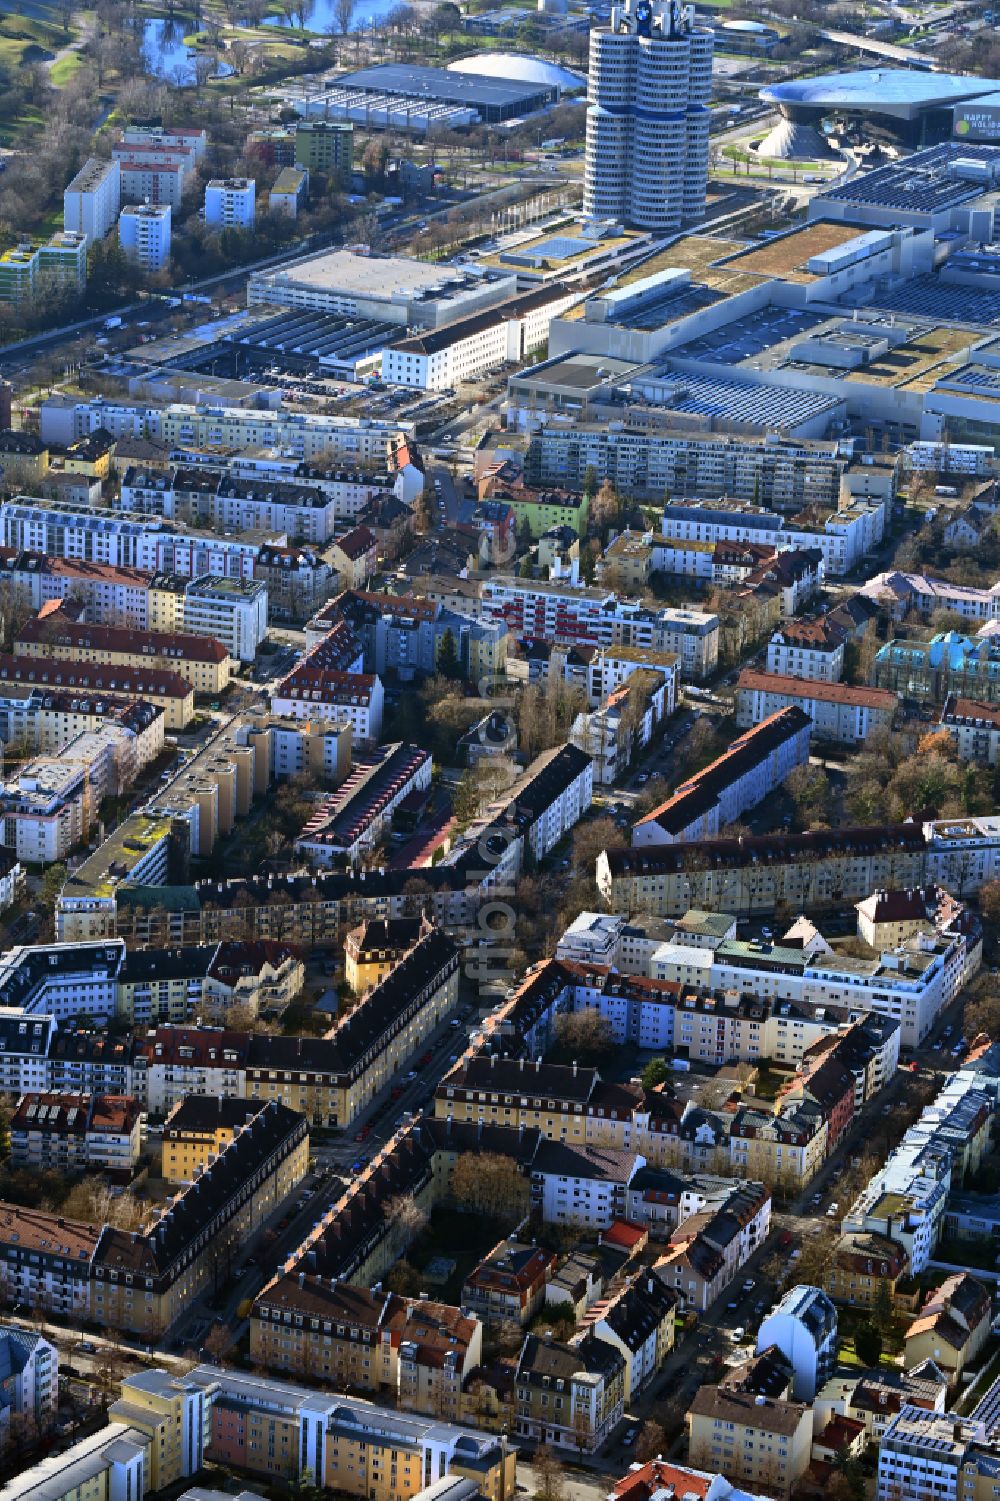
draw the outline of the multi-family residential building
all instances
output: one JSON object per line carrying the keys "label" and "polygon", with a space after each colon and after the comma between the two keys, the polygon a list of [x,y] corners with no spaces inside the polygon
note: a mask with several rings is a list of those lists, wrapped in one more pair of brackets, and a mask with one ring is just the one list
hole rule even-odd
{"label": "multi-family residential building", "polygon": [[233,664],[227,647],[218,639],[186,632],[172,633],[136,630],[112,625],[90,625],[74,619],[63,605],[44,610],[21,627],[14,643],[14,655],[66,662],[87,662],[107,666],[126,666],[143,663],[174,673],[187,680],[197,693],[214,697],[219,695],[228,687]]}
{"label": "multi-family residential building", "polygon": [[635,600],[618,598],[612,591],[557,582],[523,579],[497,574],[482,582],[480,594],[482,612],[489,618],[501,617],[514,637],[656,650],[674,653],[680,658],[682,679],[697,682],[715,670],[718,662],[719,620],[714,613],[683,607],[648,610]]}
{"label": "multi-family residential building", "polygon": [[961,695],[953,692],[946,696],[938,720],[941,729],[947,731],[954,740],[958,757],[963,761],[975,761],[995,766],[1000,758],[1000,704]]}
{"label": "multi-family residential building", "polygon": [[224,644],[232,657],[239,660],[252,662],[266,634],[268,598],[266,584],[256,579],[206,577],[193,578],[186,586],[183,597],[182,625],[185,632],[217,638]]}
{"label": "multi-family residential building", "polygon": [[890,1298],[894,1297],[897,1283],[907,1274],[908,1259],[903,1247],[886,1237],[870,1233],[848,1233],[839,1238],[824,1277],[824,1290],[835,1303],[873,1309],[880,1298],[880,1289],[887,1291]]}
{"label": "multi-family residential building", "polygon": [[951,1274],[939,1287],[929,1291],[904,1336],[903,1361],[907,1371],[919,1366],[931,1360],[953,1385],[960,1382],[966,1369],[972,1367],[990,1335],[992,1324],[992,1300],[990,1290],[969,1272]]}
{"label": "multi-family residential building", "polygon": [[311,665],[307,656],[271,689],[271,710],[276,715],[316,721],[330,720],[345,721],[350,725],[354,742],[365,745],[376,745],[381,737],[384,702],[384,691],[381,679],[377,675]]}
{"label": "multi-family residential building", "polygon": [[636,849],[711,837],[769,794],[797,766],[808,761],[810,720],[799,707],[787,707],[772,715],[736,740],[721,756],[679,786],[668,801],[641,818],[633,827],[632,842]]}
{"label": "multi-family residential building", "polygon": [[254,576],[266,585],[268,592],[268,614],[271,621],[289,620],[300,623],[308,619],[325,603],[336,584],[338,578],[324,557],[315,549],[264,543],[261,547],[254,565]]}
{"label": "multi-family residential building", "polygon": [[886,1428],[879,1445],[876,1501],[894,1501],[898,1497],[934,1496],[939,1501],[989,1501],[996,1484],[996,1453],[986,1424],[948,1411],[937,1411],[905,1403]]}
{"label": "multi-family residential building", "polygon": [[289,165],[282,168],[271,186],[268,202],[269,213],[283,213],[291,218],[297,217],[298,210],[307,201],[309,186],[309,170]]}
{"label": "multi-family residential building", "polygon": [[635,1463],[631,1464],[626,1475],[616,1483],[611,1495],[617,1501],[652,1501],[655,1496],[663,1494],[684,1497],[689,1495],[703,1497],[705,1501],[761,1501],[760,1497],[754,1496],[731,1483],[725,1476],[667,1462],[658,1457],[643,1464]]}
{"label": "multi-family residential building", "polygon": [[731,1481],[765,1489],[769,1494],[787,1497],[804,1474],[811,1460],[813,1426],[811,1409],[804,1403],[743,1389],[727,1382],[717,1386],[701,1386],[688,1409],[688,1457],[692,1465],[725,1475]]}
{"label": "multi-family residential building", "polygon": [[0,548],[0,575],[14,596],[24,608],[36,611],[50,601],[71,598],[83,602],[88,619],[100,623],[124,623],[145,629],[149,622],[150,575],[143,570],[70,560],[39,553]]}
{"label": "multi-family residential building", "polygon": [[308,1127],[303,1117],[272,1099],[182,1193],[169,1202],[153,1224],[136,1233],[104,1227],[92,1260],[91,1316],[104,1326],[158,1337],[205,1289],[218,1289],[276,1208],[302,1180],[308,1168]]}
{"label": "multi-family residential building", "polygon": [[397,810],[405,800],[427,792],[431,784],[432,757],[419,746],[396,743],[383,746],[356,761],[348,777],[337,790],[318,800],[306,823],[295,839],[294,850],[316,866],[347,862],[354,864],[388,833]]}
{"label": "multi-family residential building", "polygon": [[295,162],[313,171],[318,171],[339,179],[346,179],[349,175],[352,163],[354,125],[348,121],[334,121],[323,119],[301,119],[296,122],[293,152]]}
{"label": "multi-family residential building", "polygon": [[204,215],[206,224],[213,228],[233,228],[247,230],[252,229],[255,221],[255,180],[251,178],[212,179],[205,186]]}
{"label": "multi-family residential building", "polygon": [[897,694],[881,688],[855,687],[838,682],[810,681],[797,677],[745,668],[741,671],[736,688],[736,723],[739,728],[751,728],[784,708],[800,708],[811,720],[810,733],[818,738],[853,745],[864,743],[877,729],[891,728],[899,709]]}
{"label": "multi-family residential building", "polygon": [[585,1321],[587,1328],[599,1339],[617,1349],[624,1359],[624,1400],[627,1405],[651,1382],[674,1346],[676,1309],[680,1298],[654,1271],[643,1271],[609,1298],[595,1305],[590,1318]]}
{"label": "multi-family residential building", "polygon": [[592,1145],[572,1146],[563,1141],[547,1140],[541,1143],[532,1160],[531,1194],[533,1207],[545,1223],[599,1229],[607,1228],[614,1220],[625,1216],[628,1188],[637,1171],[646,1164],[644,1157],[610,1147]]}
{"label": "multi-family residential building", "polygon": [[121,174],[118,162],[88,158],[64,191],[64,229],[84,235],[88,246],[104,238],[110,231],[118,217],[121,198]]}
{"label": "multi-family residential building", "polygon": [[665,494],[715,497],[723,495],[785,511],[796,511],[812,505],[833,509],[839,504],[842,474],[846,463],[835,442],[800,441],[666,429],[634,408],[624,422],[581,421],[570,424],[542,419],[530,437],[525,457],[525,473],[529,483],[582,490],[588,469],[593,469],[599,484],[609,479],[621,493],[660,501]]}
{"label": "multi-family residential building", "polygon": [[835,1305],[821,1288],[805,1285],[798,1285],[789,1289],[765,1317],[758,1328],[756,1346],[758,1355],[776,1346],[792,1369],[792,1394],[797,1400],[812,1403],[818,1391],[832,1374],[837,1361],[838,1343],[838,1323]]}
{"label": "multi-family residential building", "polygon": [[135,1098],[120,1096],[40,1093],[22,1095],[10,1121],[11,1161],[17,1166],[73,1174],[90,1170],[107,1172],[129,1181],[141,1151],[141,1111]]}
{"label": "multi-family residential building", "polygon": [[99,1227],[54,1214],[5,1203],[0,1208],[0,1246],[3,1250],[2,1281],[4,1300],[12,1305],[20,1304],[38,1314],[48,1314],[70,1321],[89,1317],[92,1266],[101,1232]]}
{"label": "multi-family residential building", "polygon": [[344,936],[345,981],[355,995],[363,995],[390,972],[401,956],[411,948],[418,939],[421,928],[421,918],[401,918],[364,921]]}
{"label": "multi-family residential building", "polygon": [[251,1328],[251,1343],[255,1360],[269,1369],[316,1375],[332,1387],[381,1394],[402,1411],[422,1413],[445,1419],[460,1417],[464,1382],[482,1360],[482,1324],[472,1312],[423,1299],[406,1299],[382,1290],[310,1279],[309,1285],[283,1275],[269,1282],[255,1305]]}
{"label": "multi-family residential building", "polygon": [[616,1347],[590,1334],[570,1346],[528,1335],[522,1345],[513,1376],[517,1402],[515,1433],[520,1438],[549,1445],[555,1449],[571,1449],[580,1454],[596,1452],[623,1417],[625,1397],[625,1359]]}
{"label": "multi-family residential building", "polygon": [[826,616],[813,620],[791,620],[768,641],[766,665],[768,673],[800,678],[813,682],[838,683],[843,675],[844,638],[837,626],[831,626]]}
{"label": "multi-family residential building", "polygon": [[818,1395],[813,1409],[816,1430],[820,1432],[830,1416],[842,1415],[862,1422],[867,1442],[880,1442],[889,1425],[906,1404],[932,1412],[944,1413],[948,1389],[946,1378],[929,1362],[919,1371],[904,1372],[901,1368],[882,1365],[878,1368],[847,1377],[833,1377]]}
{"label": "multi-family residential building", "polygon": [[213,1159],[221,1155],[239,1131],[265,1107],[260,1102],[208,1093],[203,1095],[188,1094],[180,1097],[164,1122],[162,1130],[162,1175],[168,1184],[184,1184],[193,1182]]}
{"label": "multi-family residential building", "polygon": [[29,1444],[45,1436],[57,1417],[59,1399],[58,1354],[56,1347],[39,1334],[13,1325],[0,1326],[0,1386],[4,1395],[0,1414],[0,1454],[16,1445]]}
{"label": "multi-family residential building", "polygon": [[500,1241],[467,1275],[462,1290],[462,1303],[487,1324],[497,1326],[513,1323],[523,1326],[530,1322],[545,1303],[547,1285],[555,1266],[555,1253],[537,1245],[521,1243],[513,1236]]}
{"label": "multi-family residential building", "polygon": [[899,693],[907,698],[942,704],[952,695],[990,703],[1000,702],[1000,641],[993,635],[970,638],[954,631],[948,631],[924,640],[905,638],[891,640],[878,650],[872,666],[872,680],[876,686]]}
{"label": "multi-family residential building", "polygon": [[995,619],[1000,612],[1000,590],[974,588],[939,578],[895,570],[877,575],[863,585],[860,592],[896,618],[902,618],[911,609],[927,618],[939,609],[961,615],[970,621],[986,621]]}
{"label": "multi-family residential building", "polygon": [[621,687],[614,690],[601,708],[576,715],[569,736],[570,742],[591,757],[594,763],[594,779],[602,785],[610,785],[625,775],[637,751],[649,743],[656,728],[673,709],[677,677],[677,665],[676,658],[667,673],[651,668],[641,677],[631,675]]}
{"label": "multi-family residential building", "polygon": [[186,1378],[194,1388],[203,1390],[211,1408],[206,1457],[216,1463],[285,1483],[313,1475],[320,1486],[371,1501],[411,1501],[429,1486],[448,1477],[473,1479],[484,1501],[512,1501],[515,1491],[515,1452],[502,1437],[484,1434],[437,1419],[399,1412],[341,1392],[317,1393],[314,1389],[211,1366],[198,1366]]}
{"label": "multi-family residential building", "polygon": [[[252,579],[260,545],[237,537],[190,530],[180,521],[139,510],[110,513],[80,506],[69,500],[17,497],[0,503],[0,532],[5,546],[47,553],[71,563],[93,563],[119,568],[168,573],[190,579],[207,575]],[[126,490],[139,504],[150,492],[126,485]],[[237,524],[232,530],[249,530],[258,523]],[[94,442],[93,436],[78,442]]]}
{"label": "multi-family residential building", "polygon": [[647,911],[677,918],[693,907],[707,907],[736,914],[767,913],[784,904],[798,911],[827,908],[861,900],[880,887],[922,886],[936,881],[965,896],[1000,873],[1000,824],[991,818],[971,817],[934,823],[881,824],[802,833],[688,841],[681,845],[602,852],[597,861],[597,887],[611,911]]}
{"label": "multi-family residential building", "polygon": [[80,401],[62,396],[49,399],[40,410],[41,436],[48,442],[68,443],[101,427],[115,438],[147,438],[172,448],[189,450],[220,446],[240,451],[267,449],[285,450],[285,457],[302,462],[339,460],[343,465],[379,464],[398,474],[411,466],[406,425],[354,420],[338,416],[255,408],[226,407],[209,404],[172,403],[165,406],[141,402],[119,402],[100,397]]}
{"label": "multi-family residential building", "polygon": [[109,722],[94,730],[86,730],[64,744],[56,756],[37,754],[13,776],[0,784],[0,824],[2,843],[13,850],[20,861],[51,864],[62,859],[90,834],[103,798],[119,796],[128,789],[142,768],[136,752],[136,737],[120,724]]}
{"label": "multi-family residential building", "polygon": [[419,673],[436,673],[446,636],[450,636],[463,677],[473,682],[494,681],[505,667],[508,632],[502,621],[474,617],[464,600],[462,614],[436,600],[355,590],[336,595],[305,627],[309,660],[319,662],[318,651],[346,627],[362,645],[364,671],[381,675],[391,670],[403,681],[413,680]]}
{"label": "multi-family residential building", "polygon": [[119,220],[119,240],[125,256],[147,272],[158,272],[166,266],[170,258],[171,236],[171,207],[169,203],[130,204],[123,208]]}
{"label": "multi-family residential building", "polygon": [[713,543],[723,541],[754,542],[773,547],[820,548],[827,574],[841,577],[857,566],[883,539],[886,522],[885,501],[855,499],[826,515],[821,524],[809,518],[787,518],[756,505],[727,501],[671,500],[663,508],[662,535],[678,542]]}

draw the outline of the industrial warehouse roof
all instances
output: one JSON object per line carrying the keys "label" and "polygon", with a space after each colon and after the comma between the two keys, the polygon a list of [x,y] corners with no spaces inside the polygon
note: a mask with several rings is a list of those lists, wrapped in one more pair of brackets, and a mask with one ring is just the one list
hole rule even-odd
{"label": "industrial warehouse roof", "polygon": [[818,114],[839,109],[860,110],[911,120],[930,108],[944,108],[966,100],[993,93],[1000,89],[1000,80],[962,75],[884,68],[876,68],[794,79],[763,88],[760,92],[761,101],[781,108],[812,109]]}
{"label": "industrial warehouse roof", "polygon": [[[558,90],[550,84],[535,81],[504,79],[471,72],[460,72],[432,67],[407,64],[381,64],[336,78],[336,86],[382,93],[391,93],[466,106],[473,108],[516,105],[525,100],[529,108],[540,92],[555,100]],[[1000,88],[1000,83],[992,82],[991,89]]]}

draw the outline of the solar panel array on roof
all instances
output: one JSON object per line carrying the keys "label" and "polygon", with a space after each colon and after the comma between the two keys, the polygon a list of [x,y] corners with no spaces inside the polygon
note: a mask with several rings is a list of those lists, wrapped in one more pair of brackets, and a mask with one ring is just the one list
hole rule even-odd
{"label": "solar panel array on roof", "polygon": [[1000,291],[984,287],[949,284],[936,275],[928,274],[915,277],[901,285],[865,294],[863,305],[905,314],[926,315],[956,323],[985,327],[1000,326]]}
{"label": "solar panel array on roof", "polygon": [[996,169],[1000,161],[1000,149],[988,146],[946,143],[858,176],[850,181],[816,195],[814,202],[820,204],[826,199],[895,208],[900,210],[931,212],[963,203],[981,194],[984,185],[955,176],[950,169],[957,160],[967,158]]}
{"label": "solar panel array on roof", "polygon": [[[674,392],[666,396],[658,403],[674,411],[713,415],[725,421],[760,425],[766,423],[769,429],[792,426],[836,409],[841,402],[827,393],[785,386],[776,387],[747,384],[704,376],[677,373]],[[671,371],[661,372],[661,379],[671,377]]]}

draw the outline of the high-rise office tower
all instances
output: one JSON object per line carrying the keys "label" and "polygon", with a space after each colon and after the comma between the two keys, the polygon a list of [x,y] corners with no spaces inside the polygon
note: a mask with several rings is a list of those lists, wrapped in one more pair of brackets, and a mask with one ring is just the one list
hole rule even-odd
{"label": "high-rise office tower", "polygon": [[610,25],[591,30],[585,174],[584,211],[589,216],[622,220],[640,229],[671,230],[703,210],[707,183],[713,31],[695,25],[695,7],[676,0],[624,0],[612,7]]}

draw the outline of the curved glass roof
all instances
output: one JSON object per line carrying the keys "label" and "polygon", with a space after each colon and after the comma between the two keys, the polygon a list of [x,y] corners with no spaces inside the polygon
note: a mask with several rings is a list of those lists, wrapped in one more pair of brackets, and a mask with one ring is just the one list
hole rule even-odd
{"label": "curved glass roof", "polygon": [[803,105],[825,110],[841,107],[893,111],[901,106],[915,109],[948,106],[965,99],[996,92],[1000,85],[997,80],[944,73],[933,73],[891,68],[876,68],[790,80],[763,88],[760,92],[762,101],[779,105]]}

